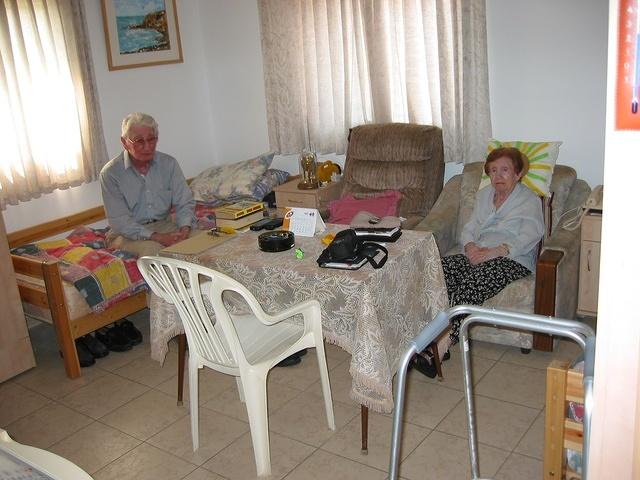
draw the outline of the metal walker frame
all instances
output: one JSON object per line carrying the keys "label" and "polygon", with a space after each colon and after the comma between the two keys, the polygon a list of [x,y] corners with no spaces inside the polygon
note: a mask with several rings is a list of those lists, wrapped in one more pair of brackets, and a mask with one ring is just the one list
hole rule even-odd
{"label": "metal walker frame", "polygon": [[462,358],[464,388],[469,436],[469,446],[472,480],[481,480],[479,476],[478,448],[473,397],[473,387],[471,379],[471,363],[469,351],[469,326],[476,324],[486,324],[504,327],[516,328],[570,338],[580,345],[584,352],[584,399],[582,470],[582,478],[586,480],[588,475],[588,454],[590,439],[591,413],[593,404],[593,376],[595,356],[595,333],[590,327],[580,322],[533,314],[528,314],[471,306],[460,305],[439,313],[411,342],[401,357],[396,379],[395,396],[389,469],[389,480],[398,480],[399,459],[407,373],[409,363],[414,355],[422,351],[448,328],[450,319],[459,315],[469,315],[461,322],[459,335]]}

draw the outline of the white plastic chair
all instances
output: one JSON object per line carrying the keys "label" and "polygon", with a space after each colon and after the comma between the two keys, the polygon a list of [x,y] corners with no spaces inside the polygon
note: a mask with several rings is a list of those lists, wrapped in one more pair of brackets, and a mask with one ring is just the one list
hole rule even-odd
{"label": "white plastic chair", "polygon": [[[189,381],[192,439],[194,451],[199,448],[198,417],[198,370],[204,366],[236,377],[240,399],[246,403],[258,476],[268,476],[271,472],[268,424],[266,379],[270,369],[286,357],[305,348],[315,347],[317,355],[329,429],[336,430],[322,333],[320,305],[317,300],[307,300],[274,315],[266,313],[252,294],[240,283],[224,274],[196,264],[170,258],[146,256],[138,259],[138,267],[153,292],[176,307],[184,327],[189,347]],[[224,292],[236,292],[243,297],[252,312],[247,314],[231,314],[223,301]],[[304,318],[302,324],[286,320],[299,314]],[[214,312],[214,318],[208,313],[207,307]]]}
{"label": "white plastic chair", "polygon": [[[92,480],[92,477],[79,467],[70,461],[58,455],[39,448],[22,444],[12,440],[5,430],[0,429],[0,477],[5,478],[49,478],[53,480]],[[24,463],[36,472],[27,472]]]}

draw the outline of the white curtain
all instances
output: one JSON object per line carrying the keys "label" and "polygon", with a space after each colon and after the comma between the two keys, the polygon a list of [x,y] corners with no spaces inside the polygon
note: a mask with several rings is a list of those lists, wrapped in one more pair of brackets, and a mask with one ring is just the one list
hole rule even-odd
{"label": "white curtain", "polygon": [[71,0],[0,0],[0,149],[0,207],[25,201],[60,188],[65,188],[94,180],[107,157],[90,52],[83,1]]}
{"label": "white curtain", "polygon": [[260,16],[270,147],[278,153],[295,153],[306,147],[321,153],[345,153],[349,127],[365,123],[403,122],[438,125],[443,129],[446,161],[465,162],[483,160],[491,132],[486,45],[485,0],[258,0]]}

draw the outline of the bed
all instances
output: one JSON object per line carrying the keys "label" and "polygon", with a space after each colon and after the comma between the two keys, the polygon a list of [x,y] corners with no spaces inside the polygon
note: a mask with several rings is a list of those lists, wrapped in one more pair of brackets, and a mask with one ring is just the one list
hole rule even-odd
{"label": "bed", "polygon": [[[75,339],[121,319],[142,309],[147,307],[147,291],[141,291],[121,300],[100,312],[93,311],[86,305],[78,307],[82,302],[72,300],[74,288],[62,280],[60,269],[57,261],[42,261],[11,254],[12,260],[18,283],[18,289],[27,314],[31,308],[47,314],[37,316],[50,321],[54,326],[67,377],[72,379],[80,377],[81,371],[75,346]],[[53,220],[8,234],[7,237],[10,249],[30,243],[46,239],[72,230],[76,227],[92,224],[106,219],[103,206],[98,206],[69,216]]]}
{"label": "bed", "polygon": [[567,361],[553,360],[547,369],[545,421],[544,454],[544,480],[552,480],[577,480],[582,478],[581,471],[583,436],[583,428],[582,419],[584,411],[584,397],[583,376],[581,364],[571,367]]}

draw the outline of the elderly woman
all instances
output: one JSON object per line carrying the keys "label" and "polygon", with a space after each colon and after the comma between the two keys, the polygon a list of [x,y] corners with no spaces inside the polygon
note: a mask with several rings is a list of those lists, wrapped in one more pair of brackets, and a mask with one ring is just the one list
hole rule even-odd
{"label": "elderly woman", "polygon": [[[451,306],[463,304],[479,305],[499,292],[512,282],[529,275],[534,271],[538,245],[544,233],[543,213],[539,196],[519,182],[528,170],[528,159],[517,148],[498,148],[489,153],[484,166],[485,173],[490,177],[491,184],[477,192],[474,209],[469,222],[462,228],[461,243],[464,247],[464,253],[442,258],[442,264]],[[436,376],[433,364],[427,365],[422,358],[416,358],[416,368],[429,376]],[[460,318],[453,319],[450,334],[452,345],[458,342]]]}
{"label": "elderly woman", "polygon": [[[478,305],[497,294],[509,284],[532,273],[535,268],[538,245],[544,234],[544,222],[540,199],[533,191],[519,182],[528,171],[528,159],[517,148],[498,148],[488,154],[483,170],[490,178],[491,184],[477,193],[474,209],[470,221],[463,227],[461,238],[465,253],[442,258],[442,262],[449,298],[451,305],[469,304]],[[453,324],[450,336],[454,344],[458,342],[459,320]]]}

